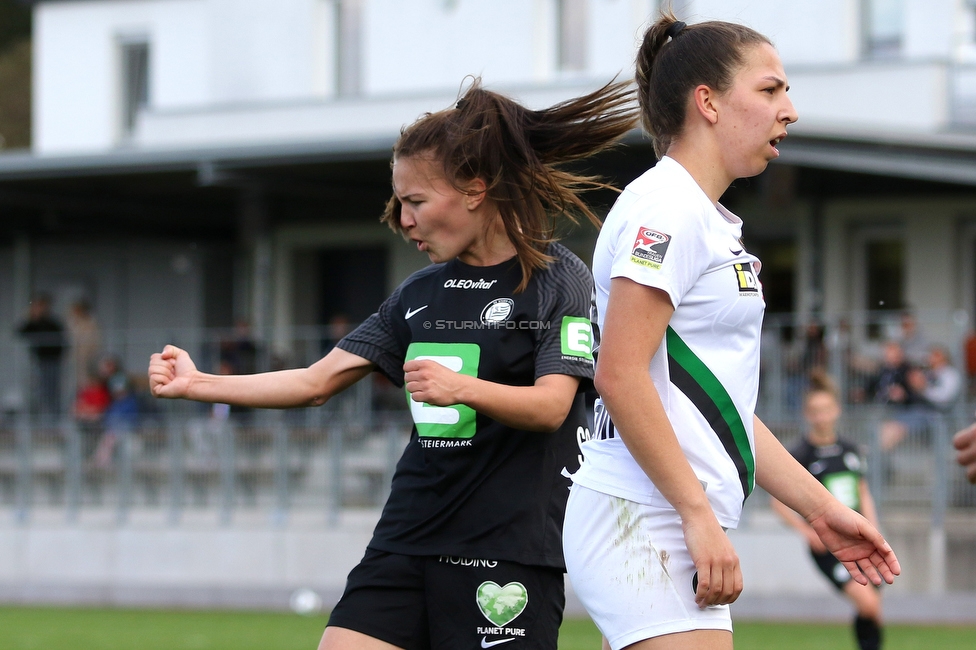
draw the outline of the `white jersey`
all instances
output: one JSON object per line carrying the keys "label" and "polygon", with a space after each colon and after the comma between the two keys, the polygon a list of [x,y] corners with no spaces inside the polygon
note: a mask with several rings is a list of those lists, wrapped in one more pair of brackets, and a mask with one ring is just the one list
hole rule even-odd
{"label": "white jersey", "polygon": [[[684,453],[703,486],[721,526],[736,527],[744,501],[754,487],[755,457],[753,418],[758,391],[759,353],[762,318],[765,306],[758,278],[759,260],[745,251],[741,243],[741,220],[720,205],[713,204],[690,175],[676,160],[665,157],[653,168],[627,186],[609,214],[599,236],[593,258],[598,323],[602,329],[612,278],[623,277],[667,293],[675,309],[664,339],[648,369]],[[598,491],[647,505],[672,508],[629,453],[601,403],[597,400],[594,438],[582,445],[585,462],[574,478],[575,482]]]}

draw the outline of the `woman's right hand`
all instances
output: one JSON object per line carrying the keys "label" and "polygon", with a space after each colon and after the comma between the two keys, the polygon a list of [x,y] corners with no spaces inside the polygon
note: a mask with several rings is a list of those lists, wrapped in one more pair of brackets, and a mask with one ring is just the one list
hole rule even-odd
{"label": "woman's right hand", "polygon": [[153,396],[164,398],[187,398],[192,377],[197,373],[197,369],[188,352],[172,345],[166,345],[161,353],[156,353],[151,356],[148,372],[149,376],[150,389]]}
{"label": "woman's right hand", "polygon": [[737,553],[727,535],[709,510],[708,517],[699,517],[695,519],[684,519],[682,524],[685,541],[691,557],[696,566],[698,581],[695,599],[699,607],[703,609],[707,606],[729,604],[737,599],[743,588],[743,578]]}

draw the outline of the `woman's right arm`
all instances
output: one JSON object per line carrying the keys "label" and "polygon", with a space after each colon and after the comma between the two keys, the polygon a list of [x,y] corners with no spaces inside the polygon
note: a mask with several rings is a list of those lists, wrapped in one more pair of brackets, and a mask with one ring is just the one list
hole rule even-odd
{"label": "woman's right arm", "polygon": [[611,287],[594,382],[621,437],[632,455],[657,488],[681,516],[686,544],[700,576],[695,600],[700,607],[733,602],[742,590],[742,575],[735,550],[716,518],[702,486],[681,449],[648,370],[652,358],[660,346],[673,313],[672,302],[666,293],[622,277],[611,279]]}
{"label": "woman's right arm", "polygon": [[155,397],[180,398],[197,401],[257,408],[288,408],[321,405],[333,396],[369,374],[375,365],[366,359],[336,347],[323,358],[308,368],[287,370],[247,375],[216,375],[199,372],[187,351],[168,344],[162,352],[152,355],[149,367],[150,390]]}

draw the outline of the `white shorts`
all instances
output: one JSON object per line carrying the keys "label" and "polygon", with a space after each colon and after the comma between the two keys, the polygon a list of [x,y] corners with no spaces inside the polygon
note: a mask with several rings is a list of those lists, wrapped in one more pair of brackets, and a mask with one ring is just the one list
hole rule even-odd
{"label": "white shorts", "polygon": [[693,583],[696,570],[685,543],[680,518],[674,510],[644,505],[574,485],[571,490],[565,517],[563,542],[567,571],[574,591],[613,649],[617,650],[642,640],[673,633],[697,630],[732,630],[729,605],[711,606],[701,610],[696,603]]}

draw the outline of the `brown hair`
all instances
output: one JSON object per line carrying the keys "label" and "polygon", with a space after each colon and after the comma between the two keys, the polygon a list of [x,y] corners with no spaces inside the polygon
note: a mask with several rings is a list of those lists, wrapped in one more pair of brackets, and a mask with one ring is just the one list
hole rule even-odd
{"label": "brown hair", "polygon": [[684,124],[689,95],[696,86],[705,85],[721,93],[730,88],[736,73],[744,62],[744,53],[747,47],[771,42],[763,35],[745,26],[721,21],[709,21],[681,27],[672,11],[668,9],[645,33],[636,59],[636,73],[642,122],[646,131],[652,136],[656,155],[660,158],[666,153],[673,139],[680,134]]}
{"label": "brown hair", "polygon": [[[540,110],[531,110],[504,96],[483,88],[476,78],[454,108],[426,114],[402,131],[393,151],[393,157],[428,156],[442,167],[445,178],[460,192],[469,181],[479,178],[487,184],[486,197],[498,207],[507,235],[515,247],[523,275],[518,292],[526,287],[534,270],[543,268],[553,259],[544,252],[554,238],[557,217],[563,216],[575,224],[581,214],[599,228],[600,221],[579,196],[583,191],[611,187],[595,177],[577,174],[559,167],[606,149],[636,125],[636,113],[632,107],[633,93],[629,83],[610,83],[592,93]],[[389,200],[381,220],[402,234],[400,201],[394,194]]]}
{"label": "brown hair", "polygon": [[835,382],[827,373],[823,368],[815,368],[810,371],[808,376],[809,382],[804,401],[808,399],[813,395],[817,393],[825,393],[832,397],[835,401],[839,402],[839,390]]}

